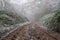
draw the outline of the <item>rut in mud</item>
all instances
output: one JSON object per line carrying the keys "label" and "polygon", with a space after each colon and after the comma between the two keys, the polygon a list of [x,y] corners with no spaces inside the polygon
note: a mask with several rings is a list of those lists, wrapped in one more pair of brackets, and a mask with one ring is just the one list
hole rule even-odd
{"label": "rut in mud", "polygon": [[58,35],[56,36],[53,34],[46,31],[40,27],[36,24],[35,23],[31,23],[29,24],[24,25],[21,27],[17,28],[17,29],[10,33],[5,37],[1,38],[1,40],[60,40],[60,36],[59,38]]}

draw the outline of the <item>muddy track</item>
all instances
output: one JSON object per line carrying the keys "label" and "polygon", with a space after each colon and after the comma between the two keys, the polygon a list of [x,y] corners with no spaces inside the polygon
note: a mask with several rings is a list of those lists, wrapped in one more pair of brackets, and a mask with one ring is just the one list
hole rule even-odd
{"label": "muddy track", "polygon": [[32,22],[31,24],[23,25],[23,26],[18,28],[14,31],[10,33],[5,37],[4,37],[0,40],[60,40],[60,37],[54,35],[53,33],[51,36],[49,32],[47,32],[41,28],[36,24],[35,23],[33,24]]}

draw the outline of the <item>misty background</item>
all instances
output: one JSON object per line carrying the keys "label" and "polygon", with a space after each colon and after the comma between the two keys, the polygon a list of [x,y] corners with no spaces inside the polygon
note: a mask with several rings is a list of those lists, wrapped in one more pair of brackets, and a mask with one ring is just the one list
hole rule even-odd
{"label": "misty background", "polygon": [[45,15],[52,13],[51,14],[56,10],[59,9],[59,5],[60,1],[58,0],[0,0],[0,10],[3,9],[1,10],[6,10],[13,11],[20,15],[21,16],[22,15],[26,17],[31,21],[33,20],[37,20]]}
{"label": "misty background", "polygon": [[[60,9],[60,0],[0,0],[0,17],[1,15],[0,19],[3,17],[4,20],[5,18],[6,16],[8,20],[8,21],[6,20],[8,23],[9,19],[10,21],[8,24],[5,23],[5,25],[4,25],[4,21],[3,22],[1,19],[2,23],[0,22],[1,27],[0,28],[0,35],[3,34],[1,35],[5,35],[5,32],[9,32],[5,30],[7,30],[11,31],[8,29],[14,28],[16,26],[17,28],[17,24],[18,24],[22,23],[27,22],[31,21],[30,22],[32,21],[36,22],[40,25],[44,25],[44,22],[46,21],[43,21],[49,17],[52,17],[55,13],[55,11]],[[10,25],[10,23],[11,21],[12,25]],[[3,12],[3,15],[2,14]],[[4,13],[5,13],[5,14],[4,15]],[[13,16],[14,16],[14,17],[13,18]],[[23,21],[22,22],[22,20],[23,20]],[[2,25],[1,26],[1,24],[2,24]],[[9,27],[8,28],[8,26],[9,26]],[[2,33],[2,31],[3,31],[3,32]]]}

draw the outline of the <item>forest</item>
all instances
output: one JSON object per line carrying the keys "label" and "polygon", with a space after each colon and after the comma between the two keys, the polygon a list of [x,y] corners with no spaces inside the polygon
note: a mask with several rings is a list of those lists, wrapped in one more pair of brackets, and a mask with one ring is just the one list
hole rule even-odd
{"label": "forest", "polygon": [[[25,26],[24,26],[25,24],[24,23],[27,23],[26,25],[28,25],[26,26],[26,30],[28,30],[28,31],[26,31],[27,33],[26,35],[28,36],[28,33],[30,32],[29,30],[31,29],[32,30],[31,32],[31,36],[33,34],[33,36],[35,31],[33,31],[34,30],[34,27],[36,28],[35,30],[38,30],[38,29],[40,30],[42,29],[42,30],[46,30],[47,32],[51,32],[53,34],[54,33],[55,35],[59,35],[59,37],[57,38],[57,40],[60,40],[59,38],[60,37],[60,0],[0,0],[0,39],[3,38],[4,40],[6,40],[6,39],[3,38],[3,36],[7,35],[11,31],[15,29],[19,31],[18,29],[15,28],[20,28],[22,31],[19,32],[23,34],[24,31],[22,30],[25,29]],[[26,40],[39,40],[37,38],[36,39],[34,38],[34,39],[26,39]],[[41,32],[42,34],[45,34],[45,32],[44,31]],[[7,39],[7,40],[16,40],[16,39]],[[40,29],[37,27],[37,24],[41,29]],[[22,24],[23,25],[22,28],[20,28]],[[17,40],[23,40],[23,39],[17,39]],[[51,40],[53,40],[53,38],[51,38]],[[13,31],[13,34],[15,31]],[[33,28],[32,26],[34,26]],[[42,32],[44,32],[44,33],[42,33]],[[49,35],[50,33],[48,33]],[[8,38],[8,37],[5,37]],[[31,22],[29,23],[29,22]],[[31,25],[33,25],[31,26]],[[31,28],[30,27],[31,26]],[[38,33],[38,31],[37,32]],[[12,34],[12,32],[11,33]],[[27,22],[28,22],[28,23]],[[36,24],[36,25],[35,24]],[[30,26],[29,26],[30,25]],[[34,26],[35,25],[35,26]],[[28,26],[28,27],[27,26]],[[20,34],[21,35],[21,34]],[[30,35],[29,35],[30,36]],[[43,38],[43,37],[42,38]],[[43,39],[42,39],[43,40]],[[47,40],[47,39],[46,39]],[[50,40],[50,39],[49,40]]]}

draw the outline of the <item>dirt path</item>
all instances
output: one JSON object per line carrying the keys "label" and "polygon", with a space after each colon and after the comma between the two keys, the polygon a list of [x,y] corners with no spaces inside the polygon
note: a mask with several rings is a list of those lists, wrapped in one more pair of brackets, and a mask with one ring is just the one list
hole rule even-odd
{"label": "dirt path", "polygon": [[57,37],[53,35],[49,35],[51,34],[47,32],[41,28],[36,24],[30,23],[32,24],[23,25],[22,27],[18,28],[14,31],[10,33],[10,34],[0,40],[60,40],[60,37]]}

